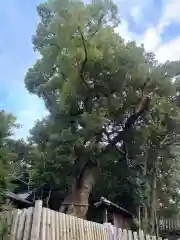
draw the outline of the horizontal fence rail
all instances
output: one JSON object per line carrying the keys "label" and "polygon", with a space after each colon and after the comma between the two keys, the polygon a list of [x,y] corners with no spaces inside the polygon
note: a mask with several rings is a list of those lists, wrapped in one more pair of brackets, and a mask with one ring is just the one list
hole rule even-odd
{"label": "horizontal fence rail", "polygon": [[110,223],[102,224],[92,222],[81,219],[45,208],[42,207],[42,201],[36,201],[35,208],[31,207],[27,209],[19,210],[13,210],[12,212],[8,212],[4,218],[9,226],[10,230],[9,234],[8,234],[1,239],[6,240],[68,240],[161,240],[161,238],[157,238],[154,236],[145,235],[141,229],[139,232],[133,232],[129,230],[117,228],[113,227]]}

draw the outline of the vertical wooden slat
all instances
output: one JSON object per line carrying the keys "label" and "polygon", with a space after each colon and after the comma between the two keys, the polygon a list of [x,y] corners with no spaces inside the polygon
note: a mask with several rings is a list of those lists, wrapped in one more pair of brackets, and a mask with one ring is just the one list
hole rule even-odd
{"label": "vertical wooden slat", "polygon": [[90,221],[89,223],[91,234],[91,240],[94,240],[95,239],[94,232],[94,228],[93,223],[92,225]]}
{"label": "vertical wooden slat", "polygon": [[124,229],[122,231],[122,238],[121,239],[123,240],[127,240],[127,231],[128,230]]}
{"label": "vertical wooden slat", "polygon": [[[79,220],[80,234],[81,239],[84,240],[85,240],[85,230],[84,232],[85,222],[87,221],[80,219]],[[75,217],[74,220],[75,222]]]}
{"label": "vertical wooden slat", "polygon": [[9,225],[11,226],[11,230],[12,228],[13,218],[16,211],[16,209],[13,209],[10,214],[10,216]]}
{"label": "vertical wooden slat", "polygon": [[116,239],[121,240],[122,234],[122,229],[120,228],[118,228],[118,238]]}
{"label": "vertical wooden slat", "polygon": [[47,217],[46,222],[46,235],[47,233],[46,240],[52,239],[51,238],[51,230],[50,232],[51,226],[51,216],[50,209],[47,208],[46,211],[46,219]]}
{"label": "vertical wooden slat", "polygon": [[102,240],[102,233],[101,229],[102,229],[100,224],[97,224],[97,231],[98,239],[101,240]]}
{"label": "vertical wooden slat", "polygon": [[131,230],[128,230],[128,240],[133,240],[133,235]]}
{"label": "vertical wooden slat", "polygon": [[23,209],[25,210],[22,210],[21,214],[19,218],[20,218],[19,221],[19,226],[17,232],[17,236],[16,240],[22,240],[23,238],[25,225],[27,210],[28,209]]}
{"label": "vertical wooden slat", "polygon": [[92,231],[92,229],[89,221],[87,222],[88,228],[88,238],[89,240],[93,240]]}
{"label": "vertical wooden slat", "polygon": [[23,240],[28,240],[30,239],[31,231],[32,222],[33,212],[34,208],[31,207],[27,209],[26,216],[25,226]]}
{"label": "vertical wooden slat", "polygon": [[144,233],[142,230],[139,230],[139,239],[141,240],[145,240]]}
{"label": "vertical wooden slat", "polygon": [[11,240],[16,240],[16,236],[18,227],[19,217],[21,213],[21,210],[17,210],[14,216],[12,227],[11,236]]}
{"label": "vertical wooden slat", "polygon": [[68,240],[70,239],[70,228],[69,219],[70,221],[69,215],[65,215],[66,222],[65,223],[65,227],[67,239]]}
{"label": "vertical wooden slat", "polygon": [[59,239],[63,239],[63,232],[62,219],[62,214],[60,213],[58,214],[59,220]]}
{"label": "vertical wooden slat", "polygon": [[59,240],[59,214],[57,211],[55,214],[56,223],[55,227],[56,235],[56,240]]}
{"label": "vertical wooden slat", "polygon": [[76,238],[74,239],[80,239],[80,226],[81,222],[79,225],[79,223],[76,219],[75,224],[75,234]]}
{"label": "vertical wooden slat", "polygon": [[99,230],[100,240],[103,240],[103,225],[101,224],[99,224]]}
{"label": "vertical wooden slat", "polygon": [[98,223],[94,223],[93,226],[94,224],[94,239],[100,239],[98,235]]}
{"label": "vertical wooden slat", "polygon": [[111,226],[111,224],[109,223],[105,223],[104,226],[107,230],[108,238],[110,240],[114,239],[113,238],[113,232]]}
{"label": "vertical wooden slat", "polygon": [[36,201],[33,215],[32,229],[31,232],[31,240],[39,240],[40,230],[41,219],[42,209],[42,202],[43,201],[40,200]]}
{"label": "vertical wooden slat", "polygon": [[[86,220],[84,223],[84,239],[88,239],[88,222]],[[75,222],[74,225],[75,227]]]}
{"label": "vertical wooden slat", "polygon": [[74,232],[73,225],[73,221],[77,220],[77,221],[81,220],[77,218],[77,219],[73,217],[75,216],[70,216],[72,217],[69,217],[69,235],[70,239],[73,239]]}
{"label": "vertical wooden slat", "polygon": [[134,240],[138,240],[138,236],[137,232],[133,232],[133,236]]}
{"label": "vertical wooden slat", "polygon": [[51,240],[55,240],[55,211],[51,210],[50,209],[51,219]]}
{"label": "vertical wooden slat", "polygon": [[60,216],[60,222],[59,220],[60,224],[60,239],[65,239],[66,240],[65,231],[65,216],[64,218],[65,214],[60,213],[59,218]]}
{"label": "vertical wooden slat", "polygon": [[46,223],[47,213],[46,208],[43,208],[42,211],[41,226],[40,236],[41,234],[40,239],[41,240],[46,240]]}
{"label": "vertical wooden slat", "polygon": [[74,233],[73,222],[77,220],[77,221],[79,221],[78,217],[77,219],[73,216],[70,216],[69,219],[69,235],[70,239],[73,239],[74,237]]}
{"label": "vertical wooden slat", "polygon": [[147,234],[146,236],[146,240],[151,240],[150,235]]}

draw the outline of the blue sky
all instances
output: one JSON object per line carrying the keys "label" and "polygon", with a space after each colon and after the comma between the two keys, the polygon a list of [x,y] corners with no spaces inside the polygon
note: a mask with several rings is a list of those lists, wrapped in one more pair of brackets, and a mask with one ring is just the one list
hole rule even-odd
{"label": "blue sky", "polygon": [[[35,32],[38,19],[36,13],[36,6],[42,1],[38,0],[9,0],[1,2],[0,28],[1,30],[0,37],[0,70],[1,74],[0,83],[0,108],[12,113],[17,116],[17,120],[23,127],[15,133],[17,138],[26,138],[29,130],[37,119],[40,119],[47,114],[47,112],[42,101],[35,96],[30,95],[24,87],[24,77],[27,70],[34,63],[37,58],[37,53],[33,52],[33,47],[31,43],[31,37]],[[116,0],[122,21],[121,25],[116,30],[127,40],[136,40],[138,44],[143,43],[148,51],[153,51],[157,54],[157,59],[162,62],[166,60],[180,60],[180,0]]]}

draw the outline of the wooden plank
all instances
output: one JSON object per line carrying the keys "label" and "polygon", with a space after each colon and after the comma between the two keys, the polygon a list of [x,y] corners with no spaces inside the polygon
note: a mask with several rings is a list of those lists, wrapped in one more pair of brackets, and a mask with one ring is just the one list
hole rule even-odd
{"label": "wooden plank", "polygon": [[97,240],[95,239],[100,239],[98,232],[98,223],[93,223],[94,239]]}
{"label": "wooden plank", "polygon": [[11,236],[11,240],[16,240],[16,236],[18,227],[19,217],[21,213],[21,210],[17,210],[17,211],[14,215],[14,217],[12,227]]}
{"label": "wooden plank", "polygon": [[50,209],[51,221],[51,240],[56,240],[55,237],[55,211],[51,210]]}
{"label": "wooden plank", "polygon": [[[80,219],[78,219],[80,228],[80,236],[82,240],[85,240],[85,222],[87,221]],[[74,220],[75,222],[75,217]]]}
{"label": "wooden plank", "polygon": [[62,219],[63,221],[62,213],[59,213],[58,218],[59,216],[59,239],[63,239],[63,230]]}
{"label": "wooden plank", "polygon": [[128,230],[128,240],[133,240],[133,234],[131,230]]}
{"label": "wooden plank", "polygon": [[127,238],[128,234],[127,236],[127,231],[128,230],[124,229],[122,231],[122,238],[120,239],[125,240],[129,239]]}
{"label": "wooden plank", "polygon": [[61,227],[61,235],[60,239],[69,240],[67,239],[66,230],[66,220],[65,219],[66,215],[62,213],[61,214],[61,221],[60,219]]}
{"label": "wooden plank", "polygon": [[90,227],[91,231],[91,239],[94,240],[96,239],[95,232],[95,224],[91,222],[89,222]]}
{"label": "wooden plank", "polygon": [[137,232],[133,232],[133,236],[134,240],[138,240],[138,236]]}
{"label": "wooden plank", "polygon": [[106,224],[107,223],[103,224],[102,230],[103,236],[102,240],[109,240],[109,234],[108,236],[109,232],[107,227]]}
{"label": "wooden plank", "polygon": [[13,218],[15,211],[15,209],[13,209],[13,210],[9,212],[9,216],[8,225],[10,226],[10,230],[12,228],[12,224]]}
{"label": "wooden plank", "polygon": [[88,221],[85,221],[84,224],[84,239],[88,239],[89,232],[88,231]]}
{"label": "wooden plank", "polygon": [[102,223],[99,228],[100,229],[100,233],[101,235],[100,240],[104,240],[104,227]]}
{"label": "wooden plank", "polygon": [[31,231],[32,222],[33,212],[34,208],[33,207],[29,207],[31,208],[28,208],[26,214],[26,218],[24,232],[23,240],[28,240],[30,239]]}
{"label": "wooden plank", "polygon": [[43,201],[40,200],[36,201],[33,215],[32,227],[31,234],[31,240],[39,240],[40,230],[41,219],[42,211],[42,202]]}
{"label": "wooden plank", "polygon": [[81,223],[78,223],[80,222],[76,220],[74,221],[75,223],[75,234],[73,234],[77,237],[74,239],[80,239],[81,233],[80,234]]}
{"label": "wooden plank", "polygon": [[88,226],[88,238],[89,240],[93,240],[93,232],[90,222],[89,221],[87,222]]}
{"label": "wooden plank", "polygon": [[73,237],[74,231],[73,233],[74,229],[72,228],[73,224],[73,221],[77,221],[80,219],[76,218],[72,217],[74,216],[69,216],[68,220],[69,226],[69,238],[72,239],[73,239]]}
{"label": "wooden plank", "polygon": [[149,236],[148,233],[145,237],[146,240],[151,240],[150,234]]}
{"label": "wooden plank", "polygon": [[142,231],[140,228],[139,233],[139,239],[141,240],[145,240],[143,229]]}
{"label": "wooden plank", "polygon": [[97,231],[98,239],[101,240],[102,240],[102,231],[101,224],[97,224]]}
{"label": "wooden plank", "polygon": [[151,236],[151,238],[152,240],[156,240],[156,236]]}
{"label": "wooden plank", "polygon": [[122,229],[120,228],[118,228],[118,238],[116,239],[121,240],[122,236]]}
{"label": "wooden plank", "polygon": [[55,235],[56,239],[57,240],[61,239],[59,237],[60,234],[59,233],[59,227],[60,229],[59,222],[59,213],[57,212],[55,212],[55,216],[56,222],[55,228],[56,236]]}
{"label": "wooden plank", "polygon": [[73,217],[75,216],[70,216],[69,219],[69,230],[70,228],[69,235],[70,239],[76,239],[75,232],[74,223],[77,219],[77,221],[80,219]]}
{"label": "wooden plank", "polygon": [[47,213],[46,208],[43,208],[42,211],[41,225],[40,236],[40,240],[46,240],[46,223]]}
{"label": "wooden plank", "polygon": [[108,239],[111,240],[112,240],[114,236],[113,233],[112,227],[111,223],[104,223],[104,226],[107,230]]}
{"label": "wooden plank", "polygon": [[51,229],[50,231],[51,227],[51,216],[50,209],[46,208],[46,235],[47,233],[46,238],[47,240],[51,239]]}
{"label": "wooden plank", "polygon": [[17,232],[17,236],[16,240],[22,240],[24,235],[25,224],[27,212],[27,209],[23,209],[19,218],[20,218],[19,221],[19,226]]}
{"label": "wooden plank", "polygon": [[70,232],[69,219],[69,215],[66,215],[65,213],[65,231],[67,240],[70,240]]}

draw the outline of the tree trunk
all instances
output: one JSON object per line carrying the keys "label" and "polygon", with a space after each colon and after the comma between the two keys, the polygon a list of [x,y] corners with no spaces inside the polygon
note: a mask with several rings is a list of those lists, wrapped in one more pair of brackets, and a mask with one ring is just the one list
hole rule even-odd
{"label": "tree trunk", "polygon": [[76,178],[73,184],[69,193],[62,204],[60,208],[60,211],[80,218],[85,218],[89,205],[89,196],[95,183],[98,169],[97,165],[92,165],[92,163],[86,165],[84,169],[82,171],[81,175],[78,179]]}
{"label": "tree trunk", "polygon": [[[89,196],[94,185],[96,180],[96,175],[98,171],[98,167],[97,164],[92,164],[92,162],[87,162],[86,166],[85,167],[81,172],[80,174],[80,178],[76,179],[75,180],[73,184],[70,192],[63,202],[61,208],[60,206],[60,211],[69,214],[82,218],[85,218],[88,208],[88,204]],[[100,156],[95,156],[98,158],[102,157],[105,154],[114,147],[115,147],[117,143],[122,141],[128,132],[135,123],[149,108],[152,96],[152,92],[147,95],[143,97],[140,103],[133,114],[129,116],[124,125],[124,126],[123,130],[118,133],[109,143],[100,154]],[[96,138],[97,136],[101,136],[102,130],[94,138],[92,142],[93,143],[94,139],[97,146],[98,142]],[[86,62],[86,57],[85,60]]]}
{"label": "tree trunk", "polygon": [[156,213],[155,215],[156,209],[156,190],[157,176],[158,164],[158,160],[157,158],[155,162],[154,169],[152,183],[151,199],[150,214],[150,235],[155,234],[155,217]]}
{"label": "tree trunk", "polygon": [[145,182],[144,189],[144,194],[146,197],[147,198],[145,202],[144,200],[143,211],[142,221],[143,223],[143,228],[146,232],[148,229],[148,211],[149,201],[148,190],[147,192],[148,188],[148,182],[146,178],[147,174],[148,157],[149,156],[148,151],[150,150],[147,150],[144,161],[143,176]]}

